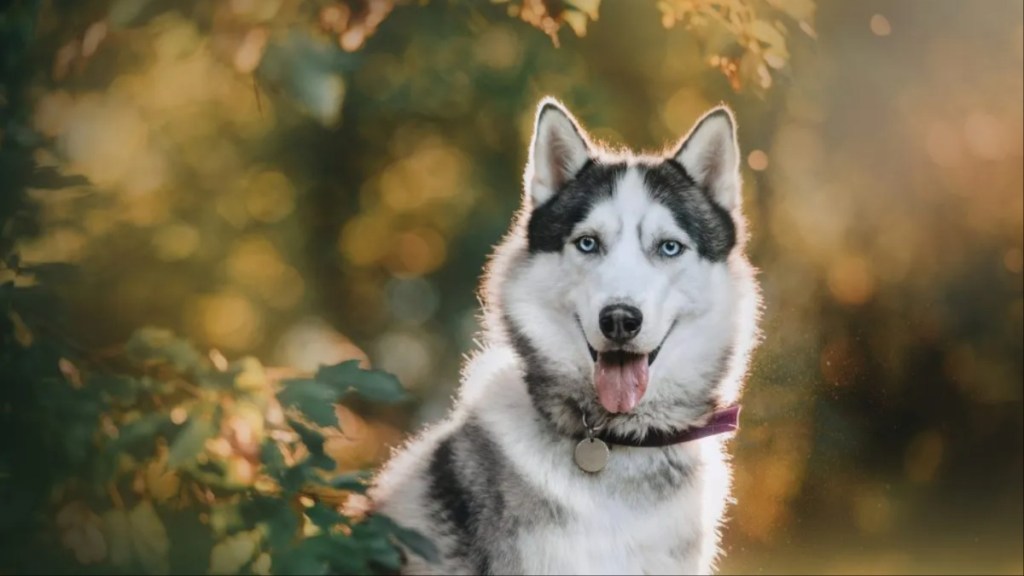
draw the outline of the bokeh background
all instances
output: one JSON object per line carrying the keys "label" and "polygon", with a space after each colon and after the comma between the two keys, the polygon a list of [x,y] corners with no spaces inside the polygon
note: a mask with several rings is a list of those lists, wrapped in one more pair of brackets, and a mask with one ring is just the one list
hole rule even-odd
{"label": "bokeh background", "polygon": [[43,2],[31,95],[31,127],[49,139],[34,152],[37,163],[86,177],[90,184],[39,197],[39,230],[20,245],[22,260],[74,262],[82,272],[67,284],[66,336],[84,348],[102,350],[125,340],[142,325],[163,326],[227,357],[258,356],[270,365],[306,370],[352,358],[394,374],[417,398],[411,406],[379,416],[347,414],[363,434],[333,449],[358,466],[375,466],[396,441],[445,415],[477,326],[476,286],[486,257],[517,207],[534,106],[544,94],[561,98],[595,136],[613,144],[655,151],[681,137],[705,109],[724,100],[738,115],[751,259],[762,272],[765,341],[753,360],[735,452],[736,498],[725,533],[724,573],[1024,573],[1024,280],[1024,114],[1024,8],[1018,1],[875,0],[459,2],[237,0]]}

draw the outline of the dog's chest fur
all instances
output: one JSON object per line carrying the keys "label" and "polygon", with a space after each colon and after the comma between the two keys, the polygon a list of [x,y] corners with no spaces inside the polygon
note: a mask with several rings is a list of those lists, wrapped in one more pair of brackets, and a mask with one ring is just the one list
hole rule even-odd
{"label": "dog's chest fur", "polygon": [[575,441],[554,434],[532,406],[513,353],[497,347],[477,356],[467,371],[466,386],[454,415],[406,445],[383,470],[371,495],[381,512],[437,542],[445,560],[439,565],[428,564],[413,555],[405,573],[582,574],[685,574],[709,572],[717,544],[717,526],[725,501],[729,478],[718,440],[713,439],[667,448],[613,448],[607,468],[594,475],[578,469],[571,458]]}

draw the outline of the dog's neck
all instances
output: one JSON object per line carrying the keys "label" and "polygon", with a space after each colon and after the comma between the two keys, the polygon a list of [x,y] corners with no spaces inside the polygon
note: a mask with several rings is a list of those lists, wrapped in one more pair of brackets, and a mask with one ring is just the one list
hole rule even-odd
{"label": "dog's neck", "polygon": [[648,429],[642,436],[634,437],[594,429],[587,426],[584,418],[585,435],[579,438],[593,438],[602,440],[605,444],[644,448],[660,448],[693,441],[720,434],[732,432],[738,430],[739,413],[741,408],[738,403],[724,408],[716,410],[707,417],[707,422],[702,425],[688,426],[674,430]]}

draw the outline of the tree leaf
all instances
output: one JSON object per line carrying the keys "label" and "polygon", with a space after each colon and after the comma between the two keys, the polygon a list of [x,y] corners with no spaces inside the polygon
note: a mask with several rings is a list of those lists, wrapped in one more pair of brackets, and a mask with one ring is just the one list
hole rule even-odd
{"label": "tree leaf", "polygon": [[261,462],[268,474],[275,478],[279,479],[286,469],[286,464],[282,453],[276,442],[271,439],[266,439],[261,446]]}
{"label": "tree leaf", "polygon": [[434,563],[439,562],[439,552],[435,544],[430,540],[417,531],[404,527],[385,515],[376,514],[374,517],[392,533],[399,542],[407,547],[413,552],[422,557],[429,562]]}
{"label": "tree leaf", "polygon": [[335,412],[334,404],[337,400],[339,395],[337,391],[330,386],[320,381],[300,379],[286,381],[283,388],[277,395],[277,399],[283,406],[296,408],[318,425],[325,426],[338,426],[338,422]]}
{"label": "tree leaf", "polygon": [[321,558],[306,549],[311,546],[310,542],[315,539],[307,539],[294,549],[286,550],[272,554],[272,569],[275,574],[323,575],[327,573],[327,563]]}
{"label": "tree leaf", "polygon": [[258,530],[245,531],[229,537],[215,545],[211,553],[210,564],[208,574],[238,574],[245,565],[257,554],[260,535]]}
{"label": "tree leaf", "polygon": [[163,502],[171,498],[177,493],[180,486],[180,479],[176,473],[168,470],[165,464],[159,461],[153,461],[148,464],[146,468],[146,484],[149,494],[158,502]]}
{"label": "tree leaf", "polygon": [[209,514],[209,526],[214,536],[219,538],[236,531],[246,526],[246,523],[237,504],[232,502],[218,502],[211,506]]}
{"label": "tree leaf", "polygon": [[151,413],[131,422],[122,427],[112,449],[116,451],[121,451],[135,447],[140,444],[152,442],[155,436],[170,420],[168,414],[158,413]]}
{"label": "tree leaf", "polygon": [[271,556],[265,552],[259,555],[254,561],[251,566],[251,571],[254,575],[261,576],[268,576],[271,572]]}
{"label": "tree leaf", "polygon": [[110,562],[115,566],[121,568],[129,568],[133,558],[132,545],[132,529],[128,514],[122,509],[112,509],[102,515],[103,529],[108,548]]}
{"label": "tree leaf", "polygon": [[351,360],[332,366],[321,366],[316,375],[317,381],[330,385],[341,394],[353,390],[368,400],[386,403],[393,403],[408,400],[408,394],[395,376],[389,373],[377,370],[364,370],[359,367],[358,360]]}
{"label": "tree leaf", "polygon": [[304,462],[290,468],[285,471],[280,480],[281,488],[287,492],[292,493],[300,491],[307,482],[315,479],[312,469]]}
{"label": "tree leaf", "polygon": [[176,337],[172,331],[154,327],[145,327],[136,331],[125,345],[126,354],[138,361],[161,361],[169,363],[179,370],[194,370],[201,367],[203,362],[203,356],[186,340]]}
{"label": "tree leaf", "polygon": [[170,571],[168,554],[170,545],[165,527],[150,501],[142,501],[129,514],[133,547],[135,554],[144,570],[151,574],[165,574]]}
{"label": "tree leaf", "polygon": [[[298,515],[286,500],[279,497],[259,496],[239,503],[239,511],[246,525],[264,524],[267,529],[267,543],[271,550],[280,550],[289,545],[296,537],[300,524]],[[281,573],[276,567],[274,572]]]}
{"label": "tree leaf", "polygon": [[305,513],[311,521],[326,532],[336,525],[342,523],[347,523],[347,517],[344,515],[320,502],[316,502],[314,505],[306,509]]}
{"label": "tree leaf", "polygon": [[338,476],[332,479],[328,484],[334,489],[351,491],[364,494],[368,487],[367,484],[370,474],[364,471],[359,472],[349,473]]}
{"label": "tree leaf", "polygon": [[280,501],[278,506],[273,508],[271,516],[267,519],[268,531],[268,541],[272,549],[279,549],[289,544],[295,539],[300,525],[300,521],[298,516],[285,501]]}
{"label": "tree leaf", "polygon": [[363,548],[356,543],[353,539],[341,533],[335,533],[324,537],[325,548],[324,555],[327,559],[334,574],[361,574],[372,573],[367,565],[368,558]]}
{"label": "tree leaf", "polygon": [[134,404],[142,387],[141,383],[136,379],[128,376],[118,375],[99,375],[88,379],[89,385],[98,389],[124,404]]}
{"label": "tree leaf", "polygon": [[168,468],[176,469],[187,463],[192,461],[203,451],[206,440],[212,437],[216,432],[216,428],[211,420],[198,415],[190,417],[183,430],[177,435],[170,448],[168,462]]}

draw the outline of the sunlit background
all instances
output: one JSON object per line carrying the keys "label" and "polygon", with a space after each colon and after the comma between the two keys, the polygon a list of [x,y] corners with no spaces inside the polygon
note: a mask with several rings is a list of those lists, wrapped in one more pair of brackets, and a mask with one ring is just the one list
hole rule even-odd
{"label": "sunlit background", "polygon": [[[122,341],[143,324],[167,327],[230,359],[253,354],[271,365],[306,370],[352,358],[395,374],[418,398],[409,408],[377,417],[347,415],[364,434],[329,447],[353,466],[375,466],[396,441],[445,415],[477,326],[476,282],[490,249],[505,231],[518,202],[534,106],[542,95],[557,95],[602,141],[652,151],[680,138],[705,109],[723,100],[737,113],[752,258],[765,292],[764,343],[753,360],[735,452],[736,498],[725,533],[724,573],[1023,573],[1024,558],[1024,359],[1024,215],[1024,10],[1020,2],[783,0],[744,2],[767,14],[761,22],[708,22],[705,0],[564,2],[572,11],[559,24],[529,12],[545,3],[242,0],[170,3],[88,1],[53,3],[38,26],[53,47],[32,92],[32,125],[55,144],[37,151],[37,162],[85,176],[91,184],[68,194],[42,195],[43,233],[21,247],[23,261],[73,261],[84,271],[70,289],[69,330],[82,346],[101,349]],[[754,57],[734,45],[750,35],[762,41]]]}

